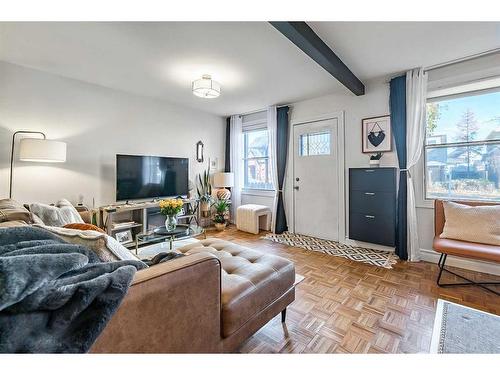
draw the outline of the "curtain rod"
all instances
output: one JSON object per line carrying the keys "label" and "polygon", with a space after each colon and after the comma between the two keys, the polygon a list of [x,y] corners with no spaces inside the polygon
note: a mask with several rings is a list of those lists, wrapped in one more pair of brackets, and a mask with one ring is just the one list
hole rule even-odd
{"label": "curtain rod", "polygon": [[[237,115],[242,116],[243,116],[252,114],[262,112],[267,111],[267,107],[262,109],[247,112],[239,114]],[[291,106],[293,104],[284,104],[282,105],[278,105],[275,107],[279,108],[287,106]],[[228,117],[230,117],[229,115]]]}
{"label": "curtain rod", "polygon": [[[500,52],[500,48],[496,48],[490,50],[484,51],[476,54],[470,55],[460,58],[437,64],[424,68],[425,73],[426,72],[449,66],[476,59],[482,57],[495,54]],[[389,76],[385,83],[390,83],[391,79],[392,79],[401,75],[406,74],[406,70],[401,72],[395,73]],[[410,70],[412,69],[407,69]]]}
{"label": "curtain rod", "polygon": [[460,58],[437,64],[424,68],[424,71],[429,71],[437,69],[456,64],[464,62],[475,59],[477,58],[495,54],[500,52],[500,48],[496,48],[489,50],[485,51],[475,54],[470,55]]}

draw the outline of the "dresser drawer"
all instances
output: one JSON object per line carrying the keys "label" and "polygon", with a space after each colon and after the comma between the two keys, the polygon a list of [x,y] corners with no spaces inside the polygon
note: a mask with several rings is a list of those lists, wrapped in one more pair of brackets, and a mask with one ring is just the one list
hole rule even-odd
{"label": "dresser drawer", "polygon": [[377,191],[372,191],[368,190],[364,191],[352,190],[349,197],[350,203],[350,213],[360,213],[390,216],[394,215],[396,198],[395,192]]}
{"label": "dresser drawer", "polygon": [[350,169],[349,172],[350,190],[372,191],[394,191],[396,182],[396,172],[395,168],[358,168],[354,169]]}
{"label": "dresser drawer", "polygon": [[394,246],[395,234],[395,230],[394,215],[386,216],[388,215],[375,215],[356,213],[351,212],[349,219],[349,239],[388,246]]}

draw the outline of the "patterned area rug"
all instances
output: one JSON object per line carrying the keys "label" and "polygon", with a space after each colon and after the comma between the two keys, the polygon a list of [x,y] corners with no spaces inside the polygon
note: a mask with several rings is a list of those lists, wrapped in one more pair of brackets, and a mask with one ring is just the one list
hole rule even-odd
{"label": "patterned area rug", "polygon": [[355,261],[390,269],[397,261],[397,257],[394,253],[366,248],[347,245],[335,241],[319,239],[312,237],[285,232],[282,234],[267,234],[264,238],[279,243],[301,248],[308,250],[320,252],[331,255],[341,257]]}
{"label": "patterned area rug", "polygon": [[500,353],[500,316],[495,315],[439,299],[438,301],[434,325],[430,353],[470,353],[485,354]]}

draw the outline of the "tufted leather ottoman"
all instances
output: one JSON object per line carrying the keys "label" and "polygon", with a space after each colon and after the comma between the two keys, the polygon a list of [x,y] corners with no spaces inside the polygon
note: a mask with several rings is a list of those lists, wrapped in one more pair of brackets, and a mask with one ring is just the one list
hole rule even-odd
{"label": "tufted leather ottoman", "polygon": [[[253,250],[224,240],[209,238],[192,244],[177,249],[186,255],[204,252],[212,253],[220,260],[222,272],[221,279],[222,337],[226,338],[237,333],[249,322],[264,311],[268,307],[293,291],[295,276],[294,264],[287,259]],[[291,302],[288,297],[285,307]]]}

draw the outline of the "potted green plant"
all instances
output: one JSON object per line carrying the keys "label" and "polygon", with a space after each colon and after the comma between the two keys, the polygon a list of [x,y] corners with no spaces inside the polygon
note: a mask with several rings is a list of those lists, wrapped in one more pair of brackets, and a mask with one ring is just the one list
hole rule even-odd
{"label": "potted green plant", "polygon": [[212,206],[215,211],[212,219],[217,230],[222,231],[224,230],[227,224],[228,215],[229,211],[229,202],[226,200],[219,200],[212,204]]}
{"label": "potted green plant", "polygon": [[210,181],[210,172],[208,167],[202,174],[198,174],[197,183],[197,187],[196,185],[198,197],[200,201],[200,210],[203,217],[210,217],[210,204],[212,201],[212,187]]}
{"label": "potted green plant", "polygon": [[379,153],[374,154],[370,156],[369,165],[373,167],[378,167],[380,164],[380,160],[383,155],[380,151]]}

